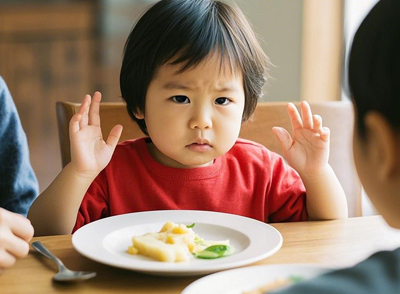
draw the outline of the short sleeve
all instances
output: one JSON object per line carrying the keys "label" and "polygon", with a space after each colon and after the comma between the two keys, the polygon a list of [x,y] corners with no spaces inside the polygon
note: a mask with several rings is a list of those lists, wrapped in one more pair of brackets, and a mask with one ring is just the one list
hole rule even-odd
{"label": "short sleeve", "polygon": [[277,222],[300,221],[304,221],[308,220],[306,205],[306,193],[304,185],[298,173],[286,163],[282,157],[272,153],[268,156],[271,156],[270,160],[271,166],[270,173],[271,171],[270,179],[271,179],[267,193],[266,200],[266,210],[267,214],[266,219],[267,222]]}
{"label": "short sleeve", "polygon": [[83,199],[80,207],[78,213],[75,225],[72,232],[74,232],[81,227],[93,221],[110,216],[109,210],[108,191],[106,178],[104,169],[93,182],[88,189]]}

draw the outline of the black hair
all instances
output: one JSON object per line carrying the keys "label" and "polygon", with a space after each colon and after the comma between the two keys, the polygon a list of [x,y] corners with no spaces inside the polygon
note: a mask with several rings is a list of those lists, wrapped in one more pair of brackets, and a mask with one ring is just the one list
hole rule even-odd
{"label": "black hair", "polygon": [[373,8],[361,24],[354,37],[349,62],[349,85],[352,99],[354,103],[356,112],[356,127],[362,137],[365,137],[366,133],[364,121],[365,115],[370,111],[376,111],[382,114],[392,126],[396,130],[400,131],[400,22],[400,0],[380,0]]}
{"label": "black hair", "polygon": [[253,113],[259,99],[262,95],[262,88],[266,81],[268,61],[250,25],[243,14],[237,6],[230,6],[220,1],[212,0],[162,0],[150,7],[133,28],[125,44],[123,61],[120,76],[120,82],[121,94],[126,103],[129,115],[136,121],[143,132],[148,135],[145,120],[136,118],[134,114],[145,113],[145,98],[149,84],[161,66],[167,63],[176,64],[182,64],[181,72],[194,67],[214,52],[219,54],[222,62],[228,61],[232,70],[238,69],[242,71],[245,96],[245,104],[242,121],[247,120]]}

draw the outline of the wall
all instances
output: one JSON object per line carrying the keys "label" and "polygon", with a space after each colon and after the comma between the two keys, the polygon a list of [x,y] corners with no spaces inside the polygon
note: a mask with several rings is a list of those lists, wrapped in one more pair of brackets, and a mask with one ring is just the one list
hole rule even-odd
{"label": "wall", "polygon": [[19,113],[23,127],[27,135],[30,151],[31,162],[38,178],[41,191],[49,185],[61,169],[61,161],[55,110],[55,101],[80,101],[88,91],[93,91],[93,82],[92,77],[97,73],[95,64],[96,40],[95,29],[97,10],[96,1],[61,1],[15,2],[5,1],[0,3],[0,72],[7,84],[13,97]]}
{"label": "wall", "polygon": [[271,79],[264,89],[265,96],[264,101],[277,101],[300,100],[300,81],[301,59],[302,13],[303,1],[299,0],[245,0],[240,1],[235,1],[245,14],[253,25],[255,31],[263,39],[262,47],[274,65],[270,70]]}

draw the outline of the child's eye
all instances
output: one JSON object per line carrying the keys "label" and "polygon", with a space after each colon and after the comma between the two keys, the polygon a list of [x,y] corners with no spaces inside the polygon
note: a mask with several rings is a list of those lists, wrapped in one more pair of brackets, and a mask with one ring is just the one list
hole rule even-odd
{"label": "child's eye", "polygon": [[173,96],[171,99],[175,102],[181,104],[186,104],[190,102],[189,98],[185,96]]}
{"label": "child's eye", "polygon": [[219,97],[221,98],[217,98],[215,101],[215,104],[220,105],[226,105],[230,103],[231,101],[231,100],[225,97]]}

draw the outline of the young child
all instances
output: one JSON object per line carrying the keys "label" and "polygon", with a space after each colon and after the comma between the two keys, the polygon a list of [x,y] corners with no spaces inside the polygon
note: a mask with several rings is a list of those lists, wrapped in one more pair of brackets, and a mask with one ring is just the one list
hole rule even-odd
{"label": "young child", "polygon": [[[354,156],[357,170],[361,181],[368,195],[375,207],[391,227],[400,229],[400,114],[400,54],[400,0],[380,0],[370,12],[362,23],[355,35],[351,51],[349,65],[349,84],[356,115],[353,142]],[[304,283],[300,283],[286,290],[274,293],[284,294],[289,293],[325,293],[329,294],[350,293],[376,293],[395,294],[400,293],[400,248],[393,251],[386,251],[378,252],[356,266],[330,273]]]}
{"label": "young child", "polygon": [[286,130],[276,127],[274,131],[281,142],[290,168],[281,157],[258,144],[238,138],[241,124],[250,117],[262,93],[268,61],[244,15],[237,7],[212,0],[163,0],[152,6],[137,23],[127,40],[120,78],[121,92],[129,113],[148,137],[124,142],[116,146],[122,130],[122,126],[114,126],[105,142],[102,138],[99,113],[100,93],[85,97],[79,112],[70,122],[71,161],[42,195],[35,201],[29,213],[37,234],[65,234],[95,220],[109,216],[133,212],[168,209],[190,209],[216,211],[237,214],[267,222],[302,221],[309,219],[331,219],[347,217],[347,204],[343,190],[328,162],[329,152],[329,129],[323,128],[320,116],[313,116],[307,102],[301,105],[302,119],[292,103],[287,107],[293,126],[293,139]]}

